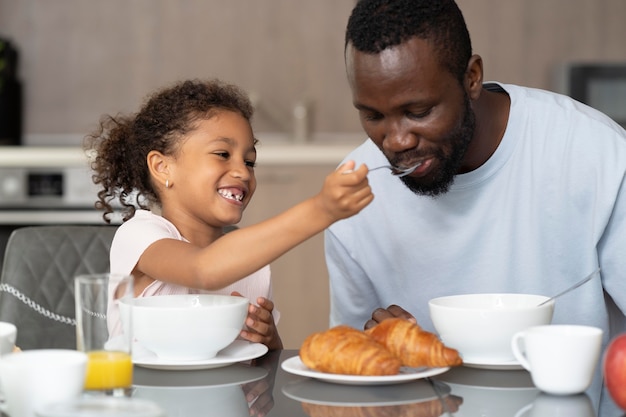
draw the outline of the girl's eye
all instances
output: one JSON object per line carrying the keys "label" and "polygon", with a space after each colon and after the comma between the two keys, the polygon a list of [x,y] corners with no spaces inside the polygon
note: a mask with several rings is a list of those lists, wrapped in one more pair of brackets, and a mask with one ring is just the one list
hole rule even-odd
{"label": "girl's eye", "polygon": [[256,166],[256,161],[248,160],[246,161],[245,162],[246,166],[250,167],[251,168],[255,168]]}
{"label": "girl's eye", "polygon": [[228,159],[230,156],[230,154],[228,152],[224,151],[219,151],[221,152],[216,152],[215,154],[220,157],[224,159]]}

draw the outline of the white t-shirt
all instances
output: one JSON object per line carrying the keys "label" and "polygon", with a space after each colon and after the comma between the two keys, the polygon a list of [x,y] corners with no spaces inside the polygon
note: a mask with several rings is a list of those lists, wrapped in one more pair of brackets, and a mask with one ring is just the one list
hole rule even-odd
{"label": "white t-shirt", "polygon": [[[435,198],[413,194],[398,178],[382,170],[372,172],[367,176],[376,199],[357,215],[333,224],[325,233],[325,250],[330,279],[331,303],[330,325],[347,324],[361,329],[375,308],[397,304],[411,312],[425,329],[434,331],[428,309],[428,299],[451,294],[505,292],[555,295],[601,266],[601,276],[557,300],[553,322],[595,325],[605,330],[604,343],[613,334],[623,331],[626,303],[626,132],[606,116],[567,97],[544,91],[509,85],[501,85],[511,97],[511,110],[506,131],[500,145],[490,159],[476,170],[457,176],[449,192]],[[389,163],[372,141],[368,140],[346,157],[371,168]]]}
{"label": "white t-shirt", "polygon": [[[147,210],[137,210],[134,216],[119,227],[114,237],[110,252],[110,270],[112,274],[128,275],[132,272],[144,251],[153,243],[158,240],[168,238],[187,241],[170,221]],[[197,290],[161,281],[155,281],[148,285],[139,296],[141,297],[161,295],[211,293],[229,295],[235,290],[255,304],[258,297],[263,297],[273,300],[270,268],[268,264],[256,272],[228,286],[216,291]],[[110,336],[118,335],[121,328],[118,306],[109,295],[109,307],[107,317]],[[114,294],[117,282],[109,282],[109,294]],[[275,322],[278,323],[280,314],[276,308],[273,312]]]}

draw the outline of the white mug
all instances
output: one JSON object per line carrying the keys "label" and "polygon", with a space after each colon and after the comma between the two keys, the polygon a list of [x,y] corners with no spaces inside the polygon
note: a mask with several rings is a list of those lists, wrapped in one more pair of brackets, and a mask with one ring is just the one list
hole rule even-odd
{"label": "white mug", "polygon": [[77,398],[82,394],[86,373],[87,355],[82,352],[66,349],[37,349],[20,352],[11,353],[0,358],[0,384],[6,401],[0,407],[1,411],[13,417],[33,417],[38,409],[42,408],[54,403],[68,401]]}
{"label": "white mug", "polygon": [[530,372],[534,384],[541,390],[547,393],[558,395],[568,395],[581,393],[589,387],[593,379],[593,375],[600,358],[602,338],[602,329],[595,327],[580,325],[544,325],[532,327],[517,333],[512,337],[511,344],[514,355],[521,365]]}
{"label": "white mug", "polygon": [[11,323],[5,322],[0,322],[0,356],[5,355],[12,352],[14,348],[16,340],[17,333],[17,329],[15,325]]}

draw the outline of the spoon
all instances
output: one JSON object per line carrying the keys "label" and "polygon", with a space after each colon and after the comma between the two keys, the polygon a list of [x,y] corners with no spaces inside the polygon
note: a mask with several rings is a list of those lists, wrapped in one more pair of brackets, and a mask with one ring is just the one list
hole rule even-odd
{"label": "spoon", "polygon": [[[390,165],[385,165],[376,167],[368,170],[369,172],[384,168],[390,169],[393,176],[403,177],[410,174],[423,164],[423,161],[420,161],[412,166],[406,168]],[[346,170],[341,173],[346,174],[353,172],[353,170]]]}
{"label": "spoon", "polygon": [[387,168],[391,170],[392,175],[399,176],[397,177],[402,177],[410,174],[414,171],[420,166],[422,165],[423,161],[420,161],[415,164],[409,167],[402,167],[390,165],[385,165],[376,167],[369,170],[371,172],[383,168]]}
{"label": "spoon", "polygon": [[600,272],[600,268],[598,268],[578,282],[574,284],[574,285],[559,293],[538,304],[538,306],[544,305],[545,304],[552,300],[565,294],[579,287],[584,284],[592,278],[598,273]]}

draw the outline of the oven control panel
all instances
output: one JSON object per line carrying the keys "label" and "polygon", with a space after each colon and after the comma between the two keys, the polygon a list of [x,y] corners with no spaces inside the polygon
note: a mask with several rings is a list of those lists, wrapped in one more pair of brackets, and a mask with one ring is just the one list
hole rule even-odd
{"label": "oven control panel", "polygon": [[86,208],[93,209],[97,197],[98,187],[92,182],[90,169],[79,167],[43,167],[35,168],[13,167],[1,167],[0,172],[0,208],[19,207],[24,209],[33,208]]}

